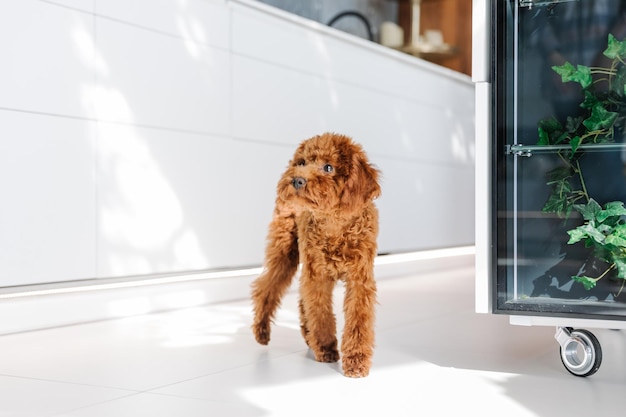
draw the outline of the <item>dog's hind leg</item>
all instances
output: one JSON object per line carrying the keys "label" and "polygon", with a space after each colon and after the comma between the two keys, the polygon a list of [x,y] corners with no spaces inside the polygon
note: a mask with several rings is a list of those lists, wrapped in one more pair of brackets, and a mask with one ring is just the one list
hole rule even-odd
{"label": "dog's hind leg", "polygon": [[368,376],[373,354],[376,294],[376,286],[373,276],[373,271],[369,270],[358,276],[349,277],[346,281],[346,289],[344,303],[345,322],[341,345],[342,361],[342,366],[345,376],[352,377],[363,377]]}
{"label": "dog's hind leg", "polygon": [[252,283],[252,297],[254,312],[253,333],[258,343],[265,345],[270,341],[270,327],[276,311],[284,294],[288,288],[297,269],[299,257],[297,243],[297,235],[294,215],[284,216],[277,212],[270,224],[265,260],[265,268],[263,274]]}

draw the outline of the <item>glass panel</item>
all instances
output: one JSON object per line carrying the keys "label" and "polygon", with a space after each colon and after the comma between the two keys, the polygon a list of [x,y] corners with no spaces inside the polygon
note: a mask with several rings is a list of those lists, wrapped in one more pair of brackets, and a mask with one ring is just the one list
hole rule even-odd
{"label": "glass panel", "polygon": [[626,0],[530,1],[508,1],[513,28],[506,37],[507,47],[499,52],[501,58],[512,57],[513,67],[496,75],[509,77],[504,87],[507,112],[502,115],[514,127],[497,139],[505,156],[499,173],[506,183],[497,189],[505,194],[499,197],[499,230],[497,309],[509,311],[587,315],[626,316],[626,208],[625,146],[623,139],[626,116],[626,41]]}

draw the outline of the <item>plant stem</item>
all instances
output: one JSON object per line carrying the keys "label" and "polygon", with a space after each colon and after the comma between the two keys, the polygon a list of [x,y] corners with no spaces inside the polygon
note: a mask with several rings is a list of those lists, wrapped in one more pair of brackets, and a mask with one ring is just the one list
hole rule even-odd
{"label": "plant stem", "polygon": [[608,272],[615,268],[616,264],[614,263],[612,263],[600,276],[594,279],[596,282],[603,278]]}
{"label": "plant stem", "polygon": [[616,71],[614,67],[610,68],[600,67],[589,67],[591,71],[589,71],[593,74],[598,74],[615,75]]}
{"label": "plant stem", "polygon": [[610,76],[612,76],[616,75],[616,73],[612,71],[608,70],[602,70],[598,69],[598,70],[591,71],[591,74],[602,74]]}
{"label": "plant stem", "polygon": [[581,168],[580,167],[579,161],[577,159],[576,164],[576,169],[575,169],[579,176],[581,184],[582,190],[587,201],[588,203],[589,201],[589,196],[587,191],[585,182],[583,177]]}
{"label": "plant stem", "polygon": [[621,287],[620,288],[616,295],[617,296],[619,296],[624,288],[624,286],[626,283],[626,279],[622,279]]}

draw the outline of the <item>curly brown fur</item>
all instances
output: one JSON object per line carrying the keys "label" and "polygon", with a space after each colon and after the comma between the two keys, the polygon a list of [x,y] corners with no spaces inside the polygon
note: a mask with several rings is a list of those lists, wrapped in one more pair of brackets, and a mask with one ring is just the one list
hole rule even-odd
{"label": "curly brown fur", "polygon": [[344,314],[345,324],[341,341],[342,366],[346,377],[363,377],[369,374],[373,352],[376,287],[373,272],[378,226],[378,213],[373,200],[380,195],[379,171],[369,163],[362,147],[346,136],[330,133],[326,133],[306,140],[300,144],[278,184],[274,215],[269,227],[264,273],[252,284],[252,297],[254,308],[253,332],[257,341],[265,345],[270,341],[270,326],[282,297],[290,285],[299,263],[301,263],[299,312],[302,335],[319,362],[336,362],[340,357],[337,345],[335,316],[333,310],[332,292],[338,279],[345,282]]}

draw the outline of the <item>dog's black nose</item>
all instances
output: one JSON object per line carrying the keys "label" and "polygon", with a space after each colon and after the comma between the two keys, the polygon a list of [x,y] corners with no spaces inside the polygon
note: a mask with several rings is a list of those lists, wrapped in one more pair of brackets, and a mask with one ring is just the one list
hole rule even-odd
{"label": "dog's black nose", "polygon": [[307,180],[301,177],[294,177],[292,181],[292,185],[293,185],[295,189],[299,189],[305,187]]}

